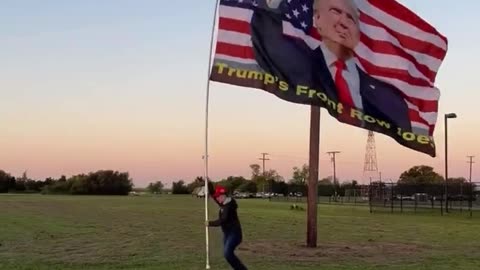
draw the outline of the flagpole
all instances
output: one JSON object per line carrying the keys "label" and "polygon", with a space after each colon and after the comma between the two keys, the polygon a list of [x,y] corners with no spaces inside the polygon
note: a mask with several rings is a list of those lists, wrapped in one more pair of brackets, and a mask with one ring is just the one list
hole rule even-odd
{"label": "flagpole", "polygon": [[[205,196],[205,222],[207,222],[209,218],[208,209],[208,199],[209,195],[208,182],[209,177],[208,164],[208,138],[209,116],[209,107],[210,85],[210,75],[212,63],[213,46],[214,40],[214,35],[216,23],[216,16],[218,11],[219,1],[220,0],[216,0],[215,3],[211,35],[209,57],[207,73],[206,98],[205,115],[205,150],[204,157],[205,173],[204,171],[205,188],[204,192]],[[206,252],[206,269],[210,269],[209,246],[209,227],[205,225],[205,234],[206,240],[205,244]]]}

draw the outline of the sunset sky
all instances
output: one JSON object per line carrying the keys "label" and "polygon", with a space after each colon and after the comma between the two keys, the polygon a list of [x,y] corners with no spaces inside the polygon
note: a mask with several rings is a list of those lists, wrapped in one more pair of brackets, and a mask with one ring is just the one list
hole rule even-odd
{"label": "sunset sky", "polygon": [[[214,0],[159,1],[155,0],[90,0],[74,1],[52,0],[2,0],[0,7],[0,168],[16,176],[27,170],[30,178],[41,179],[104,169],[129,171],[137,186],[144,186],[149,182],[159,180],[166,182],[182,179],[189,181],[203,173],[205,91]],[[456,112],[459,118],[449,121],[450,176],[468,176],[467,155],[477,155],[480,164],[480,137],[478,73],[475,67],[480,61],[478,46],[480,39],[475,29],[480,23],[480,1],[464,0],[460,3],[444,0],[426,1],[406,0],[401,2],[427,20],[449,39],[449,51],[437,77],[437,85],[441,92],[439,117],[435,135],[438,158],[407,149],[384,135],[376,135],[378,165],[384,179],[397,179],[400,173],[414,165],[423,164],[434,166],[442,175],[444,163],[444,138],[443,113]],[[293,166],[300,166],[308,161],[309,107],[288,103],[261,91],[212,83],[210,121],[210,175],[215,180],[231,175],[250,176],[249,164],[260,162],[261,152],[270,153],[267,169],[275,168],[288,180]],[[340,124],[322,109],[320,177],[332,175],[332,166],[326,151],[343,151],[337,157],[337,175],[341,180],[362,179],[367,131]],[[480,169],[474,168],[474,179],[480,180]]]}

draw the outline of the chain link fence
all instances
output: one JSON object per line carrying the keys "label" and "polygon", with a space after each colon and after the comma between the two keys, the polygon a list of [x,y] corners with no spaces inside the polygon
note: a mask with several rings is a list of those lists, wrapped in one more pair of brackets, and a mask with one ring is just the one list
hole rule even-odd
{"label": "chain link fence", "polygon": [[[377,182],[367,185],[360,185],[348,188],[340,188],[336,189],[331,186],[319,186],[318,204],[326,204],[352,206],[360,206],[369,207],[371,212],[384,212],[388,211],[393,213],[397,212],[412,211],[432,211],[441,214],[453,212],[468,212],[471,216],[476,211],[480,211],[480,183],[450,183],[446,186],[445,184],[402,184],[392,183]],[[290,196],[271,198],[270,201],[298,203],[306,203],[307,199],[305,196],[299,196],[295,194],[290,194]]]}

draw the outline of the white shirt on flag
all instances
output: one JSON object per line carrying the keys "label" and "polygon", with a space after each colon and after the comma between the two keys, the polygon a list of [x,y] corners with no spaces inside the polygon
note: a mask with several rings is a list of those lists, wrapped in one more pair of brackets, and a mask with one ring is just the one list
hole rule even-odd
{"label": "white shirt on flag", "polygon": [[[348,85],[350,92],[350,94],[354,102],[355,106],[359,109],[363,109],[363,105],[362,98],[360,92],[360,80],[355,59],[351,58],[345,62],[346,66],[346,70],[343,70],[342,74]],[[335,81],[335,76],[337,69],[334,63],[339,59],[322,43],[320,43],[320,47],[323,53],[325,61],[328,67],[331,74],[333,80]]]}

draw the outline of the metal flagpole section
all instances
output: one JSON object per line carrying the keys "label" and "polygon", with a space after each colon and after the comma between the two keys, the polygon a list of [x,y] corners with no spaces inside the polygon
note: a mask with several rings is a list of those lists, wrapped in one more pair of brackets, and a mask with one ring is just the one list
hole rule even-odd
{"label": "metal flagpole section", "polygon": [[[214,36],[216,24],[216,18],[218,11],[219,4],[219,0],[215,0],[215,6],[212,27],[210,44],[210,48],[208,65],[207,76],[206,95],[205,118],[205,147],[204,160],[205,170],[204,174],[205,186],[204,190],[205,198],[205,222],[207,222],[209,218],[208,209],[208,200],[209,196],[208,181],[209,177],[208,164],[208,146],[209,108],[210,84],[210,75],[212,63],[213,46],[214,40]],[[210,269],[209,250],[209,227],[205,223],[205,232],[206,240],[205,244],[206,250],[206,269]]]}

